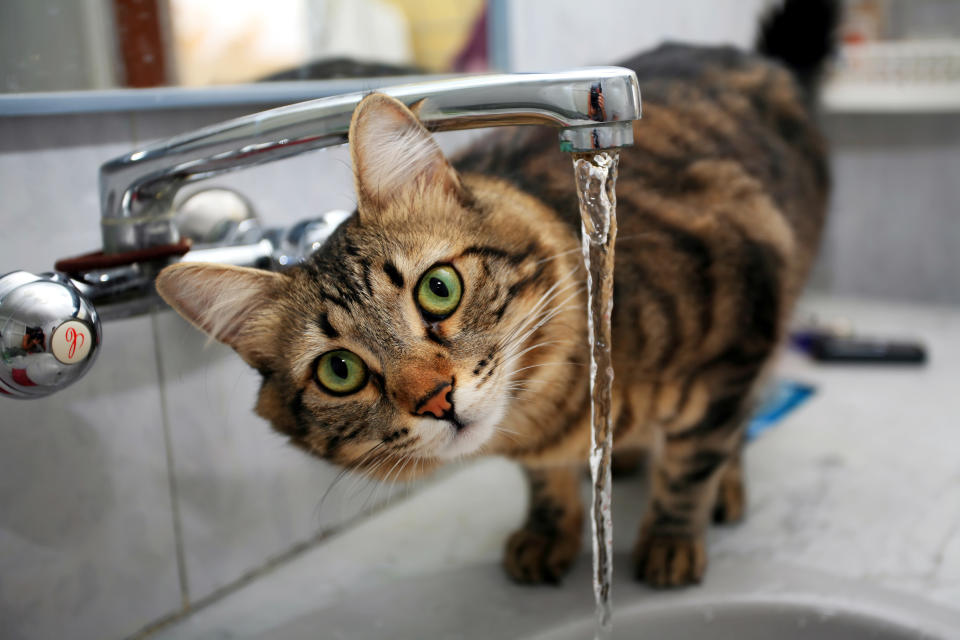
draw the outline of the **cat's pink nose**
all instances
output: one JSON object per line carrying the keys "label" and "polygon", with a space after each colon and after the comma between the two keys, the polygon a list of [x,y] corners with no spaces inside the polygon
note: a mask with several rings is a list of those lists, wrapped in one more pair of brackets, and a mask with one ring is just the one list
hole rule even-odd
{"label": "cat's pink nose", "polygon": [[431,392],[417,402],[414,412],[417,415],[423,415],[429,413],[438,418],[442,418],[448,411],[453,408],[448,396],[452,390],[452,385],[448,382],[444,382],[435,387]]}

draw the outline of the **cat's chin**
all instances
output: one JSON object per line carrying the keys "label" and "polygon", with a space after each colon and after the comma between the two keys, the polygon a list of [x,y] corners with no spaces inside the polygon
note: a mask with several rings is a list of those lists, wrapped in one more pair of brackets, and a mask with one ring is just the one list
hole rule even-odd
{"label": "cat's chin", "polygon": [[430,420],[422,426],[427,428],[434,433],[431,439],[433,446],[429,454],[441,460],[451,460],[467,457],[478,452],[493,436],[497,429],[497,425],[501,417],[500,411],[494,410],[482,416],[459,416],[459,426],[447,421]]}
{"label": "cat's chin", "polygon": [[474,422],[466,423],[459,429],[450,424],[450,435],[446,444],[441,446],[436,453],[437,457],[446,460],[450,460],[468,456],[478,451],[492,436],[496,427],[496,422],[482,419]]}

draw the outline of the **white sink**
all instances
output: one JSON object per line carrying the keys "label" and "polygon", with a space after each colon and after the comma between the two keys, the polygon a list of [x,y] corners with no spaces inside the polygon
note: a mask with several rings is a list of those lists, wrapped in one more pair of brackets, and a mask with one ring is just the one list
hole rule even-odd
{"label": "white sink", "polygon": [[[614,639],[807,640],[904,640],[908,639],[953,640],[960,638],[960,613],[906,595],[796,567],[753,564],[749,566],[721,561],[710,568],[706,581],[699,587],[666,592],[654,591],[633,582],[628,575],[616,575],[614,583]],[[521,587],[508,582],[499,566],[486,564],[402,580],[365,591],[357,591],[333,605],[312,612],[264,632],[261,636],[279,640],[326,638],[408,638],[455,639],[524,638],[531,640],[581,640],[593,637],[589,556],[583,556],[562,587]],[[614,567],[629,567],[629,557],[618,554]]]}
{"label": "white sink", "polygon": [[[922,628],[908,620],[899,620],[882,613],[835,607],[827,602],[810,602],[766,600],[709,603],[670,606],[658,609],[647,606],[636,606],[620,612],[612,640],[674,638],[678,639],[745,640],[891,640],[943,639],[959,637],[960,629],[951,636],[926,628],[926,622],[921,621]],[[582,621],[536,636],[534,640],[581,640],[592,637],[593,629],[590,621]]]}

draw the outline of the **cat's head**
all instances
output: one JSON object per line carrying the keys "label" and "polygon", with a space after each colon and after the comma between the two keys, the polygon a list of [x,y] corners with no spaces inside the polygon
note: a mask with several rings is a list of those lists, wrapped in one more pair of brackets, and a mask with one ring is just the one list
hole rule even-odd
{"label": "cat's head", "polygon": [[458,175],[414,114],[396,99],[375,93],[361,101],[354,114],[349,135],[359,209],[304,263],[281,273],[187,262],[166,268],[157,279],[158,292],[183,316],[216,339],[229,345],[264,376],[256,411],[297,444],[320,457],[376,475],[425,469],[448,459],[504,449],[524,440],[525,421],[556,410],[570,375],[583,376],[561,365],[574,357],[582,324],[582,280],[575,236],[535,200],[492,178]]}

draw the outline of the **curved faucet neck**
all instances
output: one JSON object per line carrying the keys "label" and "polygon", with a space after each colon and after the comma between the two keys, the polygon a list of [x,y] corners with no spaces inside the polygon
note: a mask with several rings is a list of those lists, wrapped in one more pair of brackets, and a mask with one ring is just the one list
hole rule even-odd
{"label": "curved faucet neck", "polygon": [[[317,149],[346,143],[353,109],[366,94],[362,92],[309,101],[253,114],[175,137],[109,161],[100,168],[101,220],[104,253],[113,254],[178,243],[179,235],[173,220],[173,197],[184,184],[245,167],[257,165]],[[561,150],[575,152],[624,146],[632,143],[632,122],[641,116],[641,100],[635,72],[621,67],[600,67],[555,73],[479,75],[392,87],[380,90],[410,105],[418,103],[418,116],[431,131],[442,131],[512,125],[547,125],[560,129]]]}

